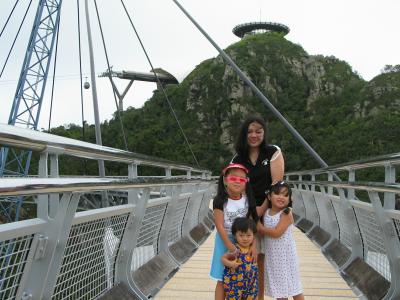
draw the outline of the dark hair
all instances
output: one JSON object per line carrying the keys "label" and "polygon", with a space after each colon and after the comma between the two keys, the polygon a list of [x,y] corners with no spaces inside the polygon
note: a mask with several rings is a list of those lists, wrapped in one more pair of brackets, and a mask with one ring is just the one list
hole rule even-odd
{"label": "dark hair", "polygon": [[[213,209],[219,209],[223,211],[224,204],[228,201],[228,194],[225,187],[223,179],[224,179],[224,175],[221,174],[218,181],[217,192],[217,193],[213,200]],[[255,198],[253,194],[253,191],[249,182],[247,182],[245,187],[245,191],[248,203],[248,212],[246,217],[251,217],[256,222],[258,221],[258,217],[256,209],[256,202]],[[232,169],[228,169],[225,174],[225,176],[229,175]]]}
{"label": "dark hair", "polygon": [[250,124],[255,122],[261,125],[264,131],[264,138],[261,144],[260,145],[260,149],[266,149],[267,145],[266,136],[266,124],[264,120],[260,117],[256,116],[252,116],[245,119],[240,128],[235,147],[236,153],[241,157],[247,159],[249,155],[249,148],[247,140],[248,128]]}
{"label": "dark hair", "polygon": [[254,234],[258,231],[257,230],[256,224],[253,219],[246,218],[242,217],[237,217],[233,222],[231,230],[232,231],[232,235],[235,236],[236,232],[246,232],[250,229]]}
{"label": "dark hair", "polygon": [[[289,200],[287,207],[292,207],[292,191],[289,184],[285,181],[281,180],[282,181],[279,181],[272,183],[268,192],[269,195],[273,194],[271,193],[278,194],[279,194],[281,189],[284,188],[286,188],[288,192]],[[271,201],[268,201],[268,207],[271,208],[272,206],[272,205]]]}

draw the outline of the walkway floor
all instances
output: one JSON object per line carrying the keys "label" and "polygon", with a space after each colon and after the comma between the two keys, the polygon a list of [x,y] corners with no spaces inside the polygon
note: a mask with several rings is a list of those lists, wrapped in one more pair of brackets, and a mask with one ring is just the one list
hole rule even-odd
{"label": "walkway floor", "polygon": [[[329,262],[325,258],[318,247],[311,242],[301,231],[296,228],[295,235],[297,250],[299,254],[301,278],[306,299],[331,299],[335,298],[340,299],[358,299],[346,283]],[[174,299],[178,300],[183,299],[210,300],[214,299],[214,294],[215,282],[208,277],[213,247],[215,230],[210,236],[199,248],[190,260],[186,262],[170,281],[166,284],[156,296],[154,300],[170,300]],[[265,299],[271,299],[266,296]]]}

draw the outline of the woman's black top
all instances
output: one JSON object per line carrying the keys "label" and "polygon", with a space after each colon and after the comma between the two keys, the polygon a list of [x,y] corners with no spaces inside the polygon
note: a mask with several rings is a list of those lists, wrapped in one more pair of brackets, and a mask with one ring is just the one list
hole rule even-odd
{"label": "woman's black top", "polygon": [[250,179],[250,183],[255,197],[257,206],[261,206],[264,201],[266,196],[266,191],[268,191],[271,185],[272,181],[271,175],[270,164],[271,159],[276,152],[281,150],[278,146],[273,145],[269,145],[264,149],[260,150],[258,158],[255,165],[252,164],[249,157],[242,157],[237,154],[232,159],[231,163],[239,163],[245,166],[249,171],[248,175]]}

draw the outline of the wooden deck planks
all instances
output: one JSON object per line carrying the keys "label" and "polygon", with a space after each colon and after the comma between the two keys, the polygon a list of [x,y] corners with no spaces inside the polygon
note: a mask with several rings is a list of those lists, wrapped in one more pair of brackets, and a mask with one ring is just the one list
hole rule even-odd
{"label": "wooden deck planks", "polygon": [[[300,230],[295,229],[295,236],[297,248],[299,255],[301,278],[306,299],[318,300],[327,299],[359,299],[330,263],[325,258],[318,247],[311,242]],[[210,300],[214,299],[214,294],[215,282],[209,276],[209,271],[215,235],[215,230],[206,241],[199,248],[195,253],[181,268],[175,275],[161,290],[155,297],[156,300],[170,300],[174,299],[178,300],[183,299]],[[265,299],[272,299],[265,296]]]}

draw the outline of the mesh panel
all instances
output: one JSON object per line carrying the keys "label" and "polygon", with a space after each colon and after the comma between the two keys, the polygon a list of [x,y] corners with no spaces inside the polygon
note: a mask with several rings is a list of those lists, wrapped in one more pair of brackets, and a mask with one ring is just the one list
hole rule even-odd
{"label": "mesh panel", "polygon": [[305,210],[306,218],[311,221],[316,225],[320,225],[319,214],[315,202],[313,194],[310,192],[305,191],[301,193],[303,197],[303,202],[305,206]]}
{"label": "mesh panel", "polygon": [[390,281],[391,276],[390,272],[390,268],[386,253],[385,247],[383,239],[383,233],[380,227],[376,222],[374,213],[360,208],[355,208],[356,215],[359,222],[364,244],[364,251],[366,258],[366,262],[370,265],[383,276]]}
{"label": "mesh panel", "polygon": [[333,220],[337,221],[336,220],[334,214],[333,216],[332,206],[330,205],[330,201],[324,197],[321,193],[316,192],[314,196],[316,206],[318,210],[318,212],[320,216],[320,227],[326,231],[327,232],[332,233]]}
{"label": "mesh panel", "polygon": [[293,189],[293,192],[292,197],[294,213],[303,218],[305,218],[305,209],[303,201],[301,194],[297,189]]}
{"label": "mesh panel", "polygon": [[393,220],[396,228],[397,234],[398,239],[400,240],[400,220],[394,219]]}
{"label": "mesh panel", "polygon": [[115,216],[79,224],[72,226],[63,258],[61,267],[52,299],[93,299],[104,293],[113,286],[114,278],[114,265],[120,240],[126,225],[128,214]]}
{"label": "mesh panel", "polygon": [[161,227],[167,204],[162,204],[150,207],[147,207],[143,219],[140,229],[136,247],[133,252],[132,265],[131,267],[133,271],[140,267],[152,258],[157,254],[157,250],[158,238]]}
{"label": "mesh panel", "polygon": [[189,218],[188,227],[189,225],[189,231],[199,223],[198,216],[199,218],[198,212],[200,208],[201,203],[204,196],[204,192],[199,193],[201,194],[194,194],[194,197],[189,198],[188,210],[185,218]]}
{"label": "mesh panel", "polygon": [[182,224],[188,201],[188,197],[184,199],[179,199],[173,215],[172,218],[171,225],[171,229],[168,234],[168,243],[172,243],[176,241],[181,237],[182,233]]}
{"label": "mesh panel", "polygon": [[343,206],[340,200],[335,200],[331,198],[332,200],[332,204],[334,208],[339,227],[339,232],[340,242],[347,246],[351,251],[352,245],[352,240],[351,236],[350,231],[352,227],[347,220],[347,219],[344,212]]}
{"label": "mesh panel", "polygon": [[15,299],[17,291],[23,272],[24,268],[31,245],[33,239],[33,235],[29,235],[6,241],[0,242],[0,299]]}

